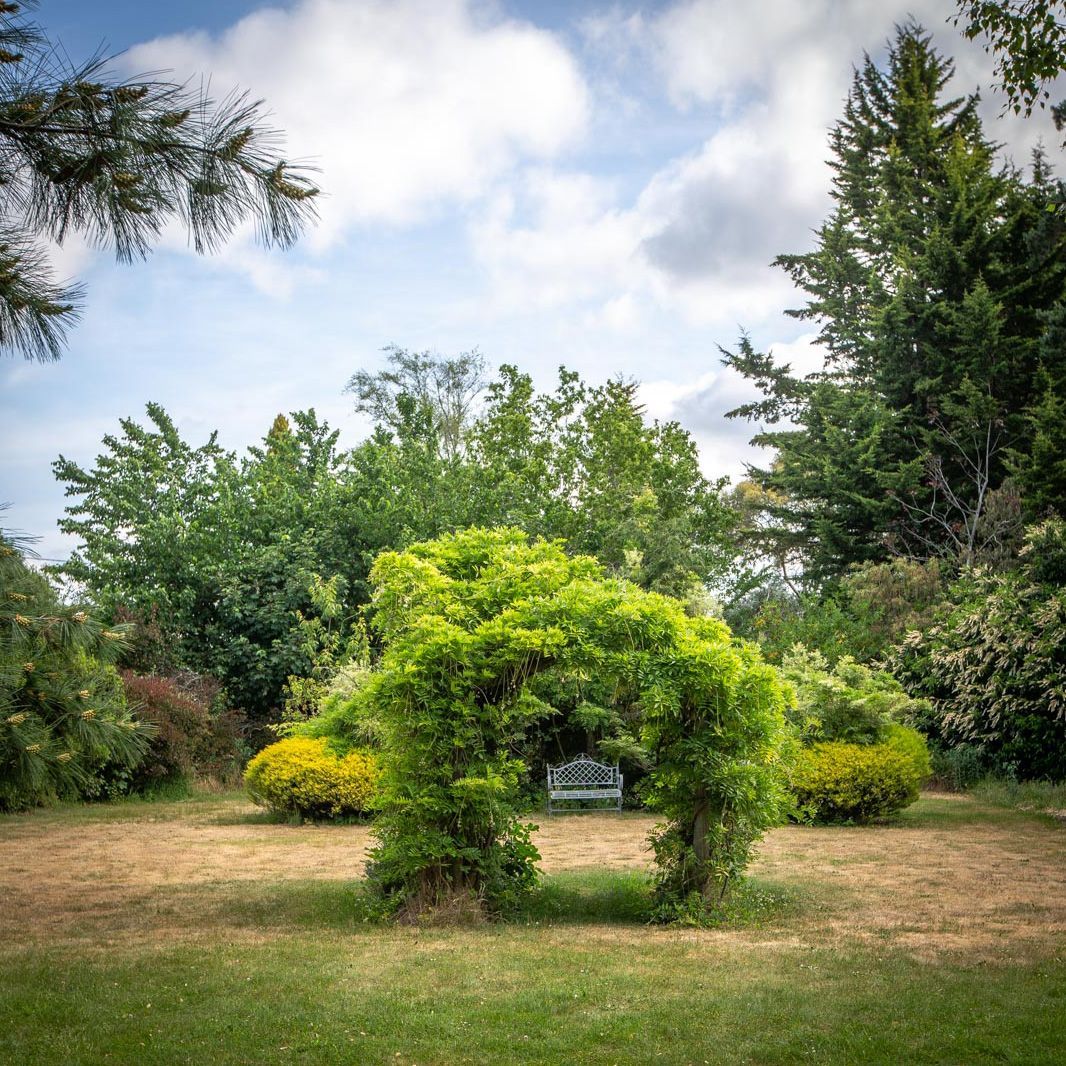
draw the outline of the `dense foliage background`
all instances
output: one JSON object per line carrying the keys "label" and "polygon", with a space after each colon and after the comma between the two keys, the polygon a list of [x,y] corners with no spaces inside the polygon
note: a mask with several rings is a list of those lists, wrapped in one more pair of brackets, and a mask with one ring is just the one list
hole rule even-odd
{"label": "dense foliage background", "polygon": [[137,620],[154,638],[137,646],[136,665],[159,671],[183,665],[219,678],[231,701],[259,725],[278,720],[295,678],[311,674],[325,652],[337,666],[368,600],[368,572],[376,554],[465,526],[507,524],[546,538],[561,538],[645,588],[693,597],[725,574],[734,551],[729,535],[732,518],[720,489],[701,474],[693,438],[677,423],[649,423],[638,404],[634,384],[615,380],[594,388],[563,370],[555,393],[536,394],[529,377],[506,365],[486,386],[482,404],[457,423],[443,423],[446,403],[422,387],[421,375],[464,376],[465,357],[452,360],[392,352],[393,371],[363,384],[378,389],[375,434],[351,451],[338,450],[337,434],[308,411],[277,417],[263,443],[240,459],[219,446],[214,436],[199,448],[186,443],[163,408],[149,404],[147,426],[126,418],[91,470],[60,457],[55,469],[74,499],[62,526],[82,543],[61,570],[110,614]]}

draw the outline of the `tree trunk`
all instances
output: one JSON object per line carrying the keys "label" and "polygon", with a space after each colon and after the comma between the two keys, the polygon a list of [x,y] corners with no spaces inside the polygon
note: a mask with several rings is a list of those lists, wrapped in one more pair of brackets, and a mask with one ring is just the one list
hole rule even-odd
{"label": "tree trunk", "polygon": [[708,835],[710,810],[706,800],[700,799],[694,815],[693,826],[692,848],[702,867],[706,864],[709,858],[709,848]]}

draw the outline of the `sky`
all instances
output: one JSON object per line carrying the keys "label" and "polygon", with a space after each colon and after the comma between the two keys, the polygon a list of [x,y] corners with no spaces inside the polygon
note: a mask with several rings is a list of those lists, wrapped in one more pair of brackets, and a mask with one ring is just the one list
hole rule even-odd
{"label": "sky", "polygon": [[264,250],[243,230],[217,255],[198,258],[179,229],[168,230],[148,261],[127,266],[73,239],[54,253],[56,271],[86,285],[85,310],[61,362],[42,365],[0,356],[0,502],[10,502],[1,524],[38,537],[41,557],[62,559],[75,545],[55,527],[66,501],[50,467],[60,453],[87,466],[124,416],[143,419],[146,402],[161,402],[193,444],[218,429],[221,443],[238,451],[264,437],[276,413],[313,407],[355,445],[369,428],[342,390],[355,370],[382,368],[386,345],[451,354],[478,348],[491,364],[513,363],[550,389],[562,364],[595,383],[620,375],[638,380],[649,417],[678,420],[695,435],[706,474],[738,478],[758,454],[747,444],[756,427],[723,414],[752,396],[749,384],[721,365],[719,346],[732,347],[742,329],[797,370],[821,365],[810,325],[784,314],[803,300],[772,260],[778,253],[806,251],[830,207],[827,139],[864,51],[881,58],[894,25],[914,16],[957,63],[956,93],[981,89],[988,134],[1021,166],[1040,137],[1057,145],[1049,120],[1001,118],[1002,98],[990,90],[992,61],[950,24],[951,0],[687,0],[654,4],[448,0],[301,0],[265,5],[248,0],[44,2],[36,18],[74,60],[104,51],[125,76],[168,71],[174,80],[206,80],[219,98],[238,87],[267,102],[274,124],[286,133],[285,155],[319,168],[321,221],[291,251]]}

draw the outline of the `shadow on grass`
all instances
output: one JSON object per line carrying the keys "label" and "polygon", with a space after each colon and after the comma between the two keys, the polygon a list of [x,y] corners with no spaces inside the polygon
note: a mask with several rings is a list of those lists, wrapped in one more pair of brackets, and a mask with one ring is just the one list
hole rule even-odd
{"label": "shadow on grass", "polygon": [[[198,890],[199,905],[218,925],[261,930],[311,930],[353,931],[387,923],[383,906],[365,881],[331,881],[305,880],[269,883],[235,883]],[[514,911],[492,924],[508,926],[578,926],[594,925],[645,926],[654,920],[653,886],[647,875],[638,871],[592,871],[567,872],[543,877],[533,893]],[[776,924],[806,909],[807,898],[797,886],[747,878],[734,887],[711,924],[718,927],[747,928]]]}
{"label": "shadow on grass", "polygon": [[211,824],[223,826],[238,825],[312,826],[326,830],[339,829],[354,826],[371,826],[372,818],[365,816],[361,817],[314,819],[258,807],[250,809],[246,807],[242,809],[227,809],[211,820]]}
{"label": "shadow on grass", "polygon": [[[529,900],[510,921],[524,924],[575,925],[591,924],[642,925],[656,921],[652,879],[646,874],[635,871],[575,871],[553,875],[543,879]],[[806,907],[807,898],[798,887],[749,877],[736,883],[706,923],[710,927],[741,928],[761,927],[795,914]]]}
{"label": "shadow on grass", "polygon": [[242,793],[190,789],[182,783],[171,786],[156,788],[148,792],[116,797],[105,801],[62,801],[22,811],[0,814],[0,825],[24,823],[63,824],[83,824],[131,821],[181,821],[193,814],[203,814],[214,808],[223,810],[241,797]]}
{"label": "shadow on grass", "polygon": [[278,931],[293,930],[319,930],[350,931],[382,922],[381,908],[365,881],[287,880],[278,882],[237,882],[198,891],[205,909],[212,911],[211,920],[222,926]]}
{"label": "shadow on grass", "polygon": [[645,924],[652,918],[651,883],[646,874],[638,871],[613,871],[591,870],[566,872],[543,877],[530,897],[510,920],[524,924]]}
{"label": "shadow on grass", "polygon": [[282,815],[268,809],[256,808],[254,809],[227,810],[210,820],[210,824],[221,826],[256,825],[301,825],[301,821],[295,818]]}
{"label": "shadow on grass", "polygon": [[[954,829],[976,826],[1011,826],[1034,820],[1053,825],[1055,819],[1045,812],[1021,807],[998,806],[980,796],[953,792],[924,792],[914,804],[894,814],[862,822],[835,822],[799,823],[799,828],[826,829],[843,834],[854,833],[868,837],[880,830],[919,829]],[[787,823],[793,827],[798,823]]]}
{"label": "shadow on grass", "polygon": [[979,796],[975,797],[964,794],[927,792],[912,806],[900,812],[884,824],[891,826],[909,828],[938,828],[951,829],[966,826],[1009,826],[1035,820],[1047,824],[1054,824],[1054,819],[1038,811],[1027,811],[1005,806],[997,806]]}

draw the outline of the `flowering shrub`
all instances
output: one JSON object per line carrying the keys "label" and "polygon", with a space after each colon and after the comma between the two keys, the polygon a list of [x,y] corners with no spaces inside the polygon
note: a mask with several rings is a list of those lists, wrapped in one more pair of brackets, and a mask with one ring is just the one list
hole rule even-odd
{"label": "flowering shrub", "polygon": [[291,737],[269,746],[251,760],[245,771],[245,781],[250,796],[254,802],[281,814],[311,819],[345,818],[363,814],[370,810],[376,794],[379,770],[375,757],[370,752],[354,750],[340,757],[332,753],[325,738]]}
{"label": "flowering shrub", "polygon": [[790,784],[796,800],[797,816],[804,821],[826,822],[847,821],[863,822],[899,811],[917,798],[922,777],[913,751],[900,750],[899,744],[887,743],[863,745],[840,742],[828,742],[801,749],[792,768]]}
{"label": "flowering shrub", "polygon": [[939,750],[963,749],[946,766],[939,760],[946,777],[964,783],[988,772],[1021,780],[1061,780],[1066,778],[1066,687],[1063,649],[1066,642],[1066,522],[1051,520],[1028,529],[1017,572],[1001,575],[981,571],[964,576],[951,589],[952,602],[930,627],[908,633],[894,653],[889,665],[911,693],[927,698],[931,708],[919,723]]}

